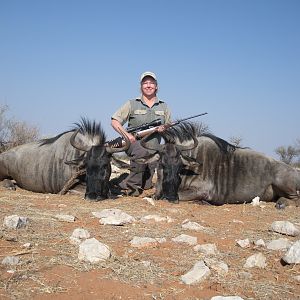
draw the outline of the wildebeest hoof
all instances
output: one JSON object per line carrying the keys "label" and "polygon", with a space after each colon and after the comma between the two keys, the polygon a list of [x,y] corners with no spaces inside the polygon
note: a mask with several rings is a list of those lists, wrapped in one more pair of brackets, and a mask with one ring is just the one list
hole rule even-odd
{"label": "wildebeest hoof", "polygon": [[278,209],[285,209],[286,205],[285,207],[285,204],[280,203],[276,203],[275,207]]}
{"label": "wildebeest hoof", "polygon": [[164,200],[166,200],[170,203],[175,204],[179,204],[179,199],[175,199],[171,198],[173,199],[169,198],[164,198]]}
{"label": "wildebeest hoof", "polygon": [[7,189],[10,190],[14,190],[14,191],[16,190],[16,186],[15,185],[12,181],[8,179],[4,179],[2,182],[2,186]]}
{"label": "wildebeest hoof", "polygon": [[173,204],[179,204],[179,200],[177,199],[175,200],[169,200],[167,201]]}
{"label": "wildebeest hoof", "polygon": [[286,200],[285,202],[284,198],[280,198],[276,203],[275,207],[278,209],[285,209],[287,205]]}
{"label": "wildebeest hoof", "polygon": [[101,201],[107,199],[107,197],[98,196],[93,194],[91,195],[87,195],[86,193],[85,198],[85,200],[96,202]]}

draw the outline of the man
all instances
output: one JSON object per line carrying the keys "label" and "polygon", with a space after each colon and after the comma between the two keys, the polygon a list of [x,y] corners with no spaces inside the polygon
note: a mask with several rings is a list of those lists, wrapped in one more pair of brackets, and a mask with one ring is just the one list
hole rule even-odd
{"label": "man", "polygon": [[[140,78],[140,82],[141,96],[126,102],[120,109],[116,111],[112,117],[111,125],[120,135],[122,131],[126,131],[122,126],[128,121],[128,127],[135,127],[155,120],[160,118],[162,124],[170,123],[170,112],[166,103],[157,97],[158,85],[156,75],[152,72],[144,72]],[[130,175],[122,182],[119,185],[122,189],[129,190],[129,195],[135,196],[139,196],[144,189],[148,189],[152,187],[152,179],[155,168],[154,164],[145,165],[139,164],[134,160],[147,156],[149,152],[143,148],[133,134],[125,132],[132,144],[126,152],[130,159]],[[149,143],[160,143],[160,138],[159,134],[153,134]],[[163,125],[158,127],[158,132],[163,132],[165,128]]]}

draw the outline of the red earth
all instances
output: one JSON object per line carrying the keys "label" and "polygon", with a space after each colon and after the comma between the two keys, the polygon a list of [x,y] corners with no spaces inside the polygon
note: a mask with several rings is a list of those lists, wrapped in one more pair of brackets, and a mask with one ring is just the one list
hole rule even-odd
{"label": "red earth", "polygon": [[[114,200],[110,199],[94,203],[83,200],[82,195],[59,195],[34,193],[20,189],[11,191],[0,188],[0,215],[2,223],[5,216],[16,215],[29,217],[28,227],[14,230],[1,227],[0,236],[0,258],[14,255],[21,259],[17,266],[0,265],[0,299],[210,299],[215,295],[230,296],[236,295],[246,299],[300,299],[300,281],[295,278],[300,272],[300,265],[282,265],[281,259],[285,251],[272,251],[254,246],[253,242],[262,238],[265,242],[282,237],[294,242],[300,238],[283,236],[269,230],[273,221],[288,221],[300,226],[299,208],[290,208],[280,211],[275,208],[273,203],[264,203],[260,207],[249,204],[215,206],[203,205],[193,202],[181,202],[175,205],[165,201],[156,201],[154,206],[142,198],[149,195],[151,191],[139,197],[122,197]],[[174,243],[171,239],[183,233],[197,237],[198,244],[213,243],[217,246],[219,253],[215,258],[226,263],[229,269],[227,275],[220,275],[212,270],[211,275],[202,282],[192,285],[186,285],[181,280],[181,276],[189,271],[196,262],[205,258],[203,254],[194,251],[192,246]],[[69,242],[69,238],[75,228],[83,228],[88,230],[92,237],[109,246],[112,256],[107,261],[95,264],[78,261],[78,247]],[[92,213],[106,208],[118,208],[136,218],[136,223],[121,226],[102,225]],[[135,236],[158,237],[167,238],[165,243],[150,245],[141,248],[131,247],[130,240]],[[256,268],[244,269],[243,265],[248,257],[260,251],[266,258],[267,266],[262,269]],[[182,229],[181,224],[187,219],[210,229],[207,233]],[[152,214],[171,218],[173,222],[141,222],[139,218]],[[70,223],[59,221],[54,217],[58,214],[66,214],[76,216],[75,222]],[[240,248],[235,241],[247,238],[252,242],[249,248]],[[24,243],[31,243],[31,248],[23,248]]]}

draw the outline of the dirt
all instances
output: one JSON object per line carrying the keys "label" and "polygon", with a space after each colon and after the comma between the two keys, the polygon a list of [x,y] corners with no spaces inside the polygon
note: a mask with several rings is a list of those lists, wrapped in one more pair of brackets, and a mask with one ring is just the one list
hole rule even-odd
{"label": "dirt", "polygon": [[[21,262],[16,266],[0,265],[0,299],[209,299],[217,295],[227,296],[237,295],[245,299],[300,299],[300,282],[294,278],[300,274],[300,265],[283,265],[281,261],[285,251],[272,251],[254,246],[253,242],[262,238],[265,242],[282,237],[294,242],[300,237],[287,237],[270,231],[270,226],[273,221],[288,221],[300,226],[299,208],[290,208],[280,211],[275,208],[273,203],[265,203],[260,207],[249,204],[215,206],[203,205],[193,202],[182,202],[175,204],[164,201],[155,201],[155,207],[142,198],[126,197],[95,202],[84,201],[81,195],[58,195],[34,193],[20,189],[11,191],[0,188],[0,218],[2,223],[4,217],[15,214],[29,218],[29,225],[25,228],[13,230],[1,227],[0,236],[0,261],[6,256],[17,255]],[[217,259],[226,263],[229,269],[227,275],[220,275],[213,271],[209,277],[202,282],[194,285],[186,285],[181,280],[181,276],[189,271],[196,262],[204,258],[203,254],[194,251],[192,246],[174,243],[171,239],[183,233],[197,237],[198,244],[215,243],[219,252]],[[87,229],[93,237],[109,246],[112,252],[112,257],[105,262],[94,264],[78,260],[78,247],[68,241],[75,227]],[[100,225],[99,220],[92,215],[92,211],[99,211],[106,208],[118,208],[138,219],[146,215],[155,214],[172,218],[173,222],[154,222],[144,223],[140,221],[123,226]],[[165,237],[167,241],[160,244],[138,248],[132,247],[129,242],[134,236]],[[266,258],[267,266],[262,269],[256,268],[244,269],[243,265],[248,257],[260,251]],[[182,229],[181,224],[187,219],[209,228],[208,233]],[[61,222],[53,217],[57,214],[69,214],[77,217],[74,223]],[[250,248],[240,248],[235,241],[247,238],[251,241]],[[24,243],[31,243],[31,248],[23,248]],[[151,191],[141,196],[151,195]]]}

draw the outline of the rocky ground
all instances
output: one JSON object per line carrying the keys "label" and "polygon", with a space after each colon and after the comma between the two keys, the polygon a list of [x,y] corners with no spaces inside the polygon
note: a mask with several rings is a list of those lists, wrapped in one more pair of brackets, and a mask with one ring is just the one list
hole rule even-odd
{"label": "rocky ground", "polygon": [[[93,203],[83,200],[81,195],[57,195],[33,193],[20,189],[10,191],[0,188],[0,218],[1,222],[0,241],[0,299],[210,299],[215,295],[230,296],[239,296],[245,299],[300,299],[300,264],[284,264],[282,258],[287,250],[273,250],[253,243],[262,238],[266,245],[273,240],[284,238],[293,243],[300,238],[281,234],[270,230],[273,221],[288,221],[299,227],[300,223],[299,209],[291,208],[281,211],[276,210],[273,203],[261,203],[258,207],[250,204],[217,206],[200,205],[193,202],[181,202],[177,205],[162,201],[149,202],[142,197],[151,195],[151,191],[139,198],[127,197]],[[82,228],[88,231],[91,237],[107,245],[110,250],[110,258],[94,263],[78,259],[79,246],[69,241],[75,228]],[[99,223],[99,218],[92,214],[105,209],[119,209],[133,217],[135,221],[122,225],[103,225]],[[202,261],[207,265],[210,272],[207,276],[192,284],[184,284],[182,276],[188,273],[198,261]],[[172,240],[182,234],[196,238],[196,245],[214,244],[214,251],[208,253],[194,249],[194,244],[182,243]],[[11,229],[3,225],[4,218],[11,215],[25,216],[28,221],[27,226],[17,229]],[[265,266],[246,268],[245,263],[249,257],[260,252],[265,259]],[[161,242],[148,242],[137,246],[131,243],[134,237],[159,238]],[[205,227],[200,230],[183,228],[189,221]],[[3,262],[6,257],[17,257],[18,261],[16,265]],[[75,220],[61,220],[57,218],[58,214],[74,216]],[[236,242],[247,238],[250,244],[242,246]],[[211,262],[222,263],[223,268],[216,268]],[[157,217],[141,219],[150,215]]]}

